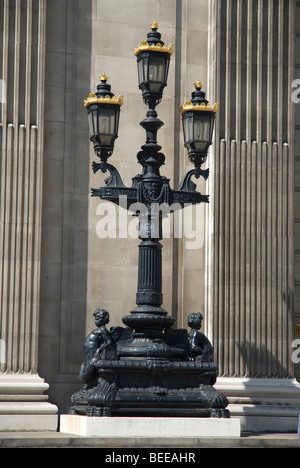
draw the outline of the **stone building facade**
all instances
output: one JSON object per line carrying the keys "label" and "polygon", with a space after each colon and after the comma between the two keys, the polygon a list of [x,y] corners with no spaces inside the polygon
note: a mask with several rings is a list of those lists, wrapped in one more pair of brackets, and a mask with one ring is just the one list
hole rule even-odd
{"label": "stone building facade", "polygon": [[[164,308],[175,317],[178,327],[186,327],[187,315],[198,310],[204,315],[205,332],[213,343],[219,371],[217,385],[229,397],[231,413],[241,418],[243,428],[253,430],[269,429],[292,430],[300,412],[299,367],[292,359],[296,325],[300,323],[299,208],[300,115],[297,90],[300,62],[300,3],[295,0],[92,0],[1,0],[0,4],[1,52],[0,63],[2,90],[1,115],[0,206],[0,308],[1,318],[0,429],[57,428],[58,415],[68,411],[71,395],[81,386],[78,377],[84,339],[93,327],[93,312],[98,306],[109,310],[111,326],[122,325],[122,319],[135,305],[138,245],[133,222],[120,207],[110,214],[118,220],[116,231],[108,231],[106,238],[100,228],[107,206],[90,195],[90,188],[103,185],[104,175],[92,173],[93,152],[88,136],[87,116],[82,101],[96,88],[101,74],[106,72],[115,95],[124,94],[119,133],[112,158],[127,185],[139,171],[135,156],[144,142],[145,134],[139,124],[146,112],[137,83],[136,59],[132,51],[146,36],[151,21],[157,20],[164,43],[175,43],[167,86],[157,112],[164,125],[157,135],[167,159],[162,171],[176,188],[190,166],[183,144],[179,108],[191,95],[194,81],[201,80],[209,102],[220,102],[213,145],[208,158],[209,180],[197,182],[199,192],[210,194],[210,203],[183,214],[183,219],[194,219],[179,238],[168,236],[163,242],[163,280]],[[121,219],[132,227],[132,232],[118,226]]]}

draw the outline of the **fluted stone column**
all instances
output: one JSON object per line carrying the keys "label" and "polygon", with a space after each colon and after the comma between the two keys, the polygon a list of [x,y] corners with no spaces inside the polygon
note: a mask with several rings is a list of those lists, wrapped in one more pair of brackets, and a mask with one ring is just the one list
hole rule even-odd
{"label": "fluted stone column", "polygon": [[1,148],[0,171],[0,257],[1,261],[0,276],[0,337],[1,341],[0,356],[0,431],[11,430],[55,430],[57,426],[57,408],[48,402],[48,397],[44,392],[48,389],[48,385],[38,374],[38,348],[40,261],[40,238],[42,199],[44,64],[46,0],[24,2],[20,0],[12,2],[8,0],[1,3],[2,41],[1,59],[3,66],[2,83],[5,89],[2,100],[1,111],[0,142]]}
{"label": "fluted stone column", "polygon": [[[294,0],[286,1],[250,0],[246,3],[235,0],[211,0],[210,4],[209,61],[211,65],[209,99],[219,101],[220,105],[211,165],[210,189],[211,199],[207,238],[208,255],[207,312],[220,375],[217,383],[232,403],[231,415],[237,414],[243,419],[244,429],[255,430],[296,430],[300,404],[299,385],[294,378],[293,364],[291,360],[294,316],[293,294],[294,288],[293,211],[294,181],[293,112],[289,88],[293,78],[295,36],[294,31],[295,4]],[[285,411],[278,407],[285,403]]]}

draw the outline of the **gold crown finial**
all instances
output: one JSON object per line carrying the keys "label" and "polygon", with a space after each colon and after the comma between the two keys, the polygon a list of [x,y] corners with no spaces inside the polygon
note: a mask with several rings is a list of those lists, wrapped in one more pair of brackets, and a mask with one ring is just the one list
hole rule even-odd
{"label": "gold crown finial", "polygon": [[151,23],[150,24],[151,29],[158,29],[158,24],[156,20],[155,20]]}
{"label": "gold crown finial", "polygon": [[108,77],[104,72],[101,76],[99,75],[100,80],[103,81],[107,81],[108,79]]}
{"label": "gold crown finial", "polygon": [[196,89],[201,89],[203,85],[202,82],[201,83],[199,79],[196,83],[194,83]]}

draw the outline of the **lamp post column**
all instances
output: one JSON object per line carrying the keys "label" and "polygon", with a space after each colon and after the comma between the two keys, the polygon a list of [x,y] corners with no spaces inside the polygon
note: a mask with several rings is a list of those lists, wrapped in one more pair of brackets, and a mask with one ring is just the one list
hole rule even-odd
{"label": "lamp post column", "polygon": [[160,151],[161,147],[157,144],[157,131],[164,123],[158,119],[154,106],[148,110],[146,118],[140,123],[146,132],[146,142],[137,156],[138,160],[143,168],[143,173],[135,177],[134,182],[137,195],[137,202],[141,204],[139,232],[139,237],[142,241],[139,246],[138,277],[138,287],[136,297],[137,307],[132,311],[130,316],[123,317],[123,322],[135,330],[135,336],[141,336],[145,338],[162,337],[162,331],[175,323],[173,317],[168,316],[166,311],[161,306],[163,302],[162,285],[162,245],[159,241],[163,238],[162,231],[162,219],[163,215],[161,208],[164,204],[168,205],[170,188],[168,179],[160,175],[159,168],[164,163],[165,157]]}

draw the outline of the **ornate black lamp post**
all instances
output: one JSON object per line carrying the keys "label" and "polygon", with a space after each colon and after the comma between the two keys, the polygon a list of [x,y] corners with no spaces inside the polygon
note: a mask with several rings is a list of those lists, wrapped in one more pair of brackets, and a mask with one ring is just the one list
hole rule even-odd
{"label": "ornate black lamp post", "polygon": [[[148,110],[146,117],[140,124],[146,130],[146,142],[136,156],[143,172],[135,176],[131,187],[125,187],[119,173],[115,167],[107,163],[107,158],[111,156],[118,131],[119,113],[123,100],[121,95],[117,100],[111,92],[106,75],[102,75],[95,94],[91,93],[85,103],[88,113],[91,140],[94,145],[95,154],[101,159],[100,163],[93,163],[93,171],[110,172],[110,176],[105,182],[105,186],[98,189],[92,189],[92,195],[118,203],[120,196],[127,197],[128,209],[132,203],[137,203],[144,207],[139,217],[139,238],[138,287],[136,297],[136,308],[122,319],[126,327],[105,328],[109,318],[108,311],[99,309],[94,313],[97,327],[85,340],[85,358],[79,374],[85,385],[79,392],[73,395],[71,412],[89,415],[121,415],[125,414],[174,415],[229,417],[226,398],[218,393],[213,386],[217,375],[217,367],[213,362],[213,350],[207,338],[200,331],[202,320],[201,314],[190,314],[188,324],[191,328],[190,334],[186,329],[172,329],[175,319],[162,308],[162,222],[162,213],[153,207],[159,204],[169,207],[175,202],[183,207],[186,203],[194,204],[208,201],[208,196],[197,192],[191,176],[208,178],[208,170],[204,171],[200,167],[206,159],[208,148],[212,141],[214,119],[218,105],[210,107],[198,81],[190,99],[181,109],[185,145],[194,168],[186,174],[177,191],[170,188],[169,179],[159,173],[165,158],[157,141],[157,131],[164,124],[157,117],[156,106],[160,103],[167,80],[170,59],[174,46],[165,47],[157,30],[158,26],[154,21],[146,39],[136,49],[139,87]],[[159,228],[153,230],[154,223]]]}

